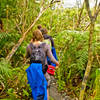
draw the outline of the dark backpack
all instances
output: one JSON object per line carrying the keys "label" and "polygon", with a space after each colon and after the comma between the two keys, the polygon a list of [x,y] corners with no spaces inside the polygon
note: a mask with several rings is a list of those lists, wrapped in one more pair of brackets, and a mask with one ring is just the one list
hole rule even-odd
{"label": "dark backpack", "polygon": [[43,67],[42,68],[44,74],[47,70],[47,66],[45,64],[45,54],[46,56],[44,49],[43,49],[46,44],[47,43],[42,43],[38,46],[35,45],[31,43],[30,45],[32,50],[30,58],[30,63],[41,63]]}
{"label": "dark backpack", "polygon": [[32,52],[31,50],[31,52],[30,61],[34,63],[43,63],[41,64],[45,65],[45,52],[43,48],[44,48],[45,43],[42,43],[38,46],[35,45],[31,43],[30,45],[31,47]]}

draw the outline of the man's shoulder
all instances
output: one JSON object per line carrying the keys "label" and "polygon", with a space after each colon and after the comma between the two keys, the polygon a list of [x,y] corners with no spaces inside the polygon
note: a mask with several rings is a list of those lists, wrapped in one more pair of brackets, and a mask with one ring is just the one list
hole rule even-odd
{"label": "man's shoulder", "polygon": [[50,39],[48,38],[52,37],[47,34],[43,34],[44,39]]}

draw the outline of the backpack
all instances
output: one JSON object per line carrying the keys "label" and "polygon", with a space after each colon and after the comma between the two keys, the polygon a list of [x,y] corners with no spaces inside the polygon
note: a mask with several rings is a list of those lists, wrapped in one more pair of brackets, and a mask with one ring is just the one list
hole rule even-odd
{"label": "backpack", "polygon": [[42,65],[43,74],[44,72],[45,74],[47,70],[47,66],[45,64],[45,54],[46,56],[44,49],[43,49],[46,44],[47,43],[42,43],[38,46],[35,45],[31,43],[30,45],[31,47],[31,51],[32,49],[30,59],[30,63],[41,63]]}
{"label": "backpack", "polygon": [[45,44],[46,43],[42,43],[38,46],[35,45],[31,43],[30,45],[31,47],[32,52],[31,50],[30,62],[33,63],[42,63],[42,65],[45,65],[45,52],[43,48],[44,48]]}

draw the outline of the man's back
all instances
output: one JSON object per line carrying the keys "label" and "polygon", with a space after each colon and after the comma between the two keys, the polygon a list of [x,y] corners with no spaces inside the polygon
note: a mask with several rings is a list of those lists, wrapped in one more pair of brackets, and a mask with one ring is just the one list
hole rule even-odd
{"label": "man's back", "polygon": [[43,36],[45,40],[48,39],[51,41],[51,46],[54,47],[54,42],[52,38],[52,37],[47,34],[43,34]]}

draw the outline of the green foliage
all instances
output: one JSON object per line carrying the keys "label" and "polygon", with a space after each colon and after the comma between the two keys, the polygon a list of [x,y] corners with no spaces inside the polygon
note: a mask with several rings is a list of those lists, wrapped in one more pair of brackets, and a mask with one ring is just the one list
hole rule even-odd
{"label": "green foliage", "polygon": [[61,69],[58,69],[57,73],[58,75],[58,81],[57,82],[59,86],[58,90],[60,91],[65,90],[65,83],[62,79],[62,75],[59,73],[61,73]]}
{"label": "green foliage", "polygon": [[54,100],[51,96],[50,99],[50,100]]}
{"label": "green foliage", "polygon": [[23,91],[23,96],[27,96],[28,98],[29,94],[24,88]]}
{"label": "green foliage", "polygon": [[7,60],[3,59],[0,61],[0,80],[4,80],[6,82],[9,77],[11,77],[12,73],[11,66],[9,62]]}
{"label": "green foliage", "polygon": [[[29,32],[24,41],[18,49],[16,53],[14,55],[11,60],[11,64],[1,57],[5,58],[11,50],[12,48],[18,41],[22,35],[28,28],[34,20],[38,15],[40,8],[41,2],[37,3],[33,0],[26,0],[27,3],[25,5],[25,0],[0,0],[0,18],[2,18],[4,28],[4,32],[0,33],[0,81],[2,81],[6,87],[4,91],[3,90],[3,94],[5,94],[10,98],[5,100],[21,100],[23,97],[23,100],[29,100],[31,96],[31,90],[28,85],[27,82],[26,72],[25,71],[28,66],[24,64],[24,59],[27,45],[29,44],[32,37],[32,31],[36,29],[38,24],[40,24],[48,29],[48,33],[52,36],[55,42],[55,46],[59,60],[60,64],[60,68],[56,71],[56,75],[58,86],[58,90],[63,92],[66,88],[70,90],[68,91],[73,91],[77,97],[79,94],[80,88],[80,84],[82,80],[84,74],[88,59],[88,44],[89,32],[83,32],[86,26],[89,21],[88,17],[86,14],[86,10],[84,10],[82,18],[82,21],[79,27],[80,28],[75,28],[75,26],[77,22],[77,9],[74,8],[70,9],[58,9],[52,10],[51,8],[47,9],[45,13],[44,13],[30,32]],[[96,35],[99,33],[100,29],[99,22],[100,16],[99,16],[97,21],[93,38],[93,50],[94,60],[92,66],[93,67],[87,84],[87,88],[86,92],[90,94],[93,90],[95,77],[97,78],[95,72],[95,71],[98,67],[98,62],[95,54],[100,55],[100,45],[99,41],[97,44],[96,39]],[[45,7],[48,5],[49,1],[45,0]],[[97,81],[95,86],[99,86]],[[8,97],[3,97],[3,98],[7,98]],[[53,100],[52,97],[51,100]],[[78,30],[80,31],[75,31]],[[21,33],[19,32],[22,31]]]}
{"label": "green foliage", "polygon": [[[5,57],[10,51],[15,44],[18,39],[19,39],[20,35],[16,33],[16,35],[13,33],[6,33],[4,32],[0,34],[0,45],[1,43],[0,48],[0,57]],[[15,38],[16,38],[16,39],[15,40]]]}
{"label": "green foliage", "polygon": [[95,86],[96,90],[95,88],[96,94],[94,100],[100,100],[100,69],[97,69],[96,72],[96,81],[95,79],[96,88]]}
{"label": "green foliage", "polygon": [[[82,31],[80,35],[80,32],[76,31],[62,31],[64,32],[60,32],[56,37],[56,42],[58,50],[56,51],[59,53],[60,67],[60,74],[59,72],[57,73],[58,77],[58,81],[61,81],[57,83],[59,83],[59,89],[61,89],[62,88],[60,84],[62,83],[62,81],[66,84],[72,84],[73,86],[76,85],[74,86],[78,85],[78,84],[74,82],[74,80],[76,77],[80,79],[81,78],[83,77],[85,68],[86,66],[87,61],[88,57],[88,50],[87,52],[88,46],[87,47],[88,39],[88,35],[87,31],[86,33],[82,33]],[[66,42],[63,42],[64,41]]]}
{"label": "green foliage", "polygon": [[7,92],[7,94],[8,94],[10,99],[13,100],[19,100],[15,98],[17,97],[16,96],[14,92],[15,90],[13,88],[9,88]]}
{"label": "green foliage", "polygon": [[[78,95],[80,95],[76,93],[79,93],[80,90],[79,87],[81,83],[81,81],[83,78],[84,74],[88,59],[88,37],[89,33],[87,32],[77,31],[65,30],[67,31],[63,31],[57,34],[55,41],[56,43],[57,53],[59,57],[60,65],[60,67],[56,74],[56,78],[58,79],[58,84],[59,90],[63,90],[67,88],[64,87],[70,88],[70,90],[74,90],[74,92]],[[97,59],[94,59],[92,66],[93,67],[91,71],[91,73],[88,80],[87,87],[87,93],[91,94],[92,90],[93,91],[95,76],[96,78],[95,72],[96,68],[99,68]],[[94,33],[93,42],[92,50],[93,48],[94,58],[96,55],[96,53],[99,54],[98,49],[99,51],[97,44],[96,46],[97,42],[95,40],[96,33]],[[77,87],[78,88],[76,91],[73,89]],[[64,86],[63,84],[64,82]]]}
{"label": "green foliage", "polygon": [[16,5],[16,0],[0,0],[0,19],[2,17],[4,17],[2,18],[7,17],[7,10],[9,12],[10,10],[9,16],[15,7]]}

